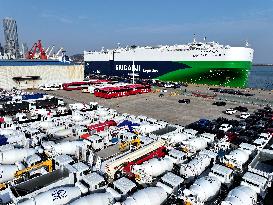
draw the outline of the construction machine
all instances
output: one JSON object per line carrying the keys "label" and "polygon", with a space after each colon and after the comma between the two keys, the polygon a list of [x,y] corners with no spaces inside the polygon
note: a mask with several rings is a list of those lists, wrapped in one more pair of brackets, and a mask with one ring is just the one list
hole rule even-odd
{"label": "construction machine", "polygon": [[131,146],[135,149],[139,149],[141,145],[141,141],[139,137],[136,135],[135,134],[131,140],[123,141],[122,140],[119,146],[119,149],[122,151],[128,150],[126,149],[130,146]]}
{"label": "construction machine", "polygon": [[52,169],[53,164],[51,159],[44,161],[33,165],[24,169],[16,171],[15,173],[15,177],[18,178],[22,176],[22,175],[35,169],[38,169],[42,167],[47,167],[49,172],[52,172],[53,168]]}

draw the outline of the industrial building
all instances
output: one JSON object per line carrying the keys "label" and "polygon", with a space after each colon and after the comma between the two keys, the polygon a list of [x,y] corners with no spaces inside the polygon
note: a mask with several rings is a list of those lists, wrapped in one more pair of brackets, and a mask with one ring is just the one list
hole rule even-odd
{"label": "industrial building", "polygon": [[30,66],[23,66],[24,62],[20,60],[20,65],[16,65],[16,60],[6,65],[0,65],[0,77],[1,75],[0,84],[0,88],[7,89],[17,88],[18,89],[31,89],[38,88],[40,84],[57,83],[62,83],[74,81],[82,81],[84,77],[84,65],[66,64],[61,64],[59,65],[55,63],[51,65],[49,63],[45,65],[45,63],[34,65],[32,65],[36,62],[32,62]]}
{"label": "industrial building", "polygon": [[5,18],[3,21],[4,37],[5,40],[3,48],[0,43],[0,73],[1,77],[0,82],[0,88],[5,89],[10,89],[14,88],[21,89],[33,89],[37,88],[41,85],[54,84],[60,84],[73,81],[82,81],[84,77],[84,65],[77,65],[71,62],[68,56],[66,56],[62,47],[54,57],[50,56],[53,46],[49,53],[46,51],[50,49],[44,50],[40,39],[29,51],[25,42],[23,45],[23,49],[22,56],[20,56],[19,47],[17,28],[17,25],[15,20],[11,18]]}

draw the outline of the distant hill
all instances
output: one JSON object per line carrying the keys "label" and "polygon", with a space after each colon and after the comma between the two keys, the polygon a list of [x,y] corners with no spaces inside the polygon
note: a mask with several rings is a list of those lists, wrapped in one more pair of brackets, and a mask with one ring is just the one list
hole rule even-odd
{"label": "distant hill", "polygon": [[80,64],[84,63],[84,55],[82,54],[75,54],[71,56],[70,55],[71,60],[76,63],[80,63]]}

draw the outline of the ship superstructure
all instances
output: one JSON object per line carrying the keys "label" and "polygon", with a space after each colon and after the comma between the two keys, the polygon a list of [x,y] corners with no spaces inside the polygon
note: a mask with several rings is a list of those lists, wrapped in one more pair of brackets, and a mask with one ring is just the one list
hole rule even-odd
{"label": "ship superstructure", "polygon": [[150,79],[157,79],[165,81],[179,81],[189,83],[193,83],[219,85],[237,87],[244,87],[246,84],[249,72],[251,68],[254,50],[247,46],[243,47],[232,47],[227,45],[225,46],[215,42],[198,42],[195,40],[192,42],[184,45],[162,46],[162,45],[153,47],[149,46],[142,47],[138,46],[124,47],[126,48],[119,47],[115,49],[107,50],[84,52],[85,70],[86,73],[94,73],[106,75],[128,77],[132,75],[134,67],[134,75],[139,76],[139,78]]}

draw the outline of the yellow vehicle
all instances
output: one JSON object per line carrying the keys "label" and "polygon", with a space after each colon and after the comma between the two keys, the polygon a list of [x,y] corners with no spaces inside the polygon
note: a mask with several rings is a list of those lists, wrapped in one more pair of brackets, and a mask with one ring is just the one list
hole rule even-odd
{"label": "yellow vehicle", "polygon": [[119,149],[122,151],[126,150],[129,146],[133,146],[137,149],[140,148],[141,144],[140,138],[137,136],[133,136],[135,137],[131,140],[126,141],[122,141],[119,146]]}
{"label": "yellow vehicle", "polygon": [[17,178],[21,177],[24,174],[32,170],[41,168],[42,167],[47,167],[49,172],[52,172],[52,164],[53,166],[52,160],[48,160],[41,162],[26,168],[25,169],[16,171],[15,176]]}
{"label": "yellow vehicle", "polygon": [[157,93],[161,91],[160,89],[156,89],[152,92],[155,93]]}
{"label": "yellow vehicle", "polygon": [[179,94],[175,92],[172,92],[168,95],[172,96],[176,96],[179,95]]}
{"label": "yellow vehicle", "polygon": [[3,184],[0,184],[0,190],[3,190],[7,188],[7,185],[5,183],[1,183]]}
{"label": "yellow vehicle", "polygon": [[[46,160],[46,161],[38,163],[29,167],[25,168],[26,169],[15,171],[17,172],[13,175],[17,178],[21,177],[23,174],[32,170],[37,169],[43,167],[47,167],[49,172],[52,172],[53,171],[52,164],[53,166],[52,160]],[[8,183],[1,183],[0,186],[0,190],[3,190],[7,188],[8,187]]]}

